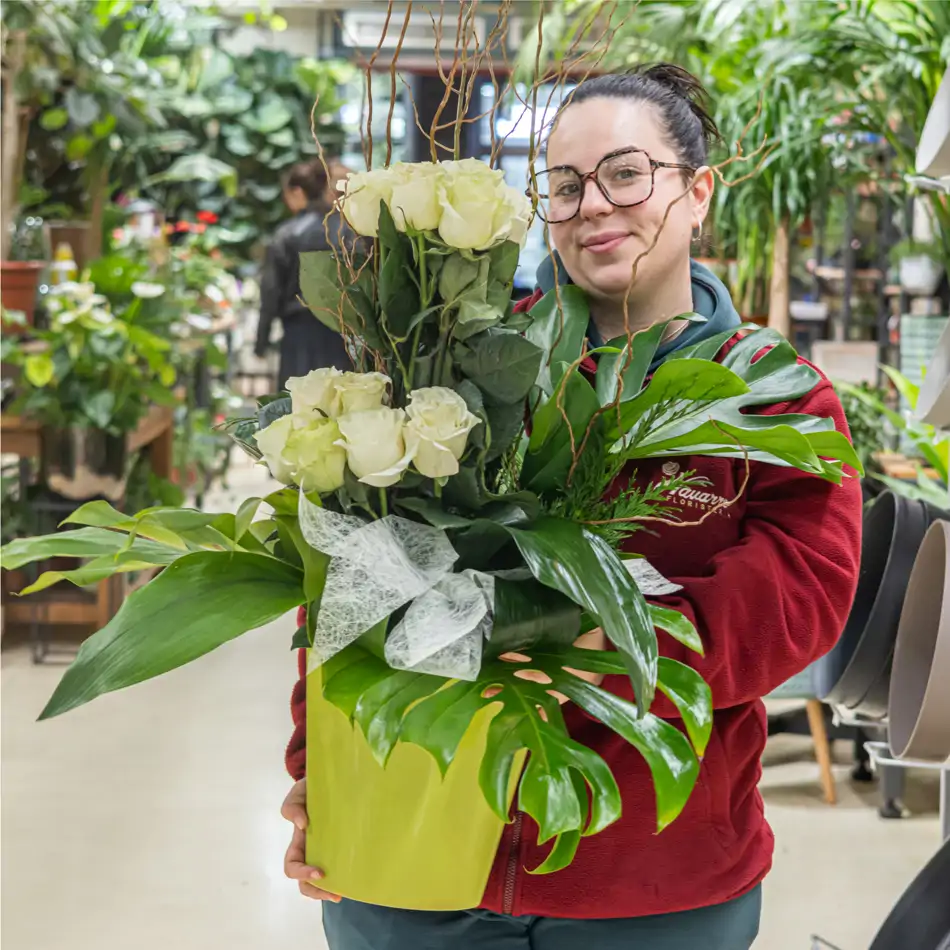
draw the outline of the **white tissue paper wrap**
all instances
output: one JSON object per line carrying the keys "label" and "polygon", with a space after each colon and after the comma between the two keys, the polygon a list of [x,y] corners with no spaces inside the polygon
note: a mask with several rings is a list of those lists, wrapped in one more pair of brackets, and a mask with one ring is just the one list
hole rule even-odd
{"label": "white tissue paper wrap", "polygon": [[387,662],[394,667],[473,681],[480,669],[483,641],[491,631],[494,578],[478,572],[451,573],[458,556],[443,530],[392,515],[369,523],[359,518],[332,512],[310,502],[301,491],[298,512],[303,538],[314,548],[331,556],[308,664],[312,671],[403,605],[413,602],[388,638],[385,651]]}

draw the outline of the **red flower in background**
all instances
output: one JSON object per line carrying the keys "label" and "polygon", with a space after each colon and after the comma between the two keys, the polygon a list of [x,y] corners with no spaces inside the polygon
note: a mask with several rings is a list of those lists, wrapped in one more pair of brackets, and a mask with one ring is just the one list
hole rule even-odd
{"label": "red flower in background", "polygon": [[191,224],[187,221],[182,220],[177,222],[175,226],[175,231],[179,233],[188,232],[191,230]]}
{"label": "red flower in background", "polygon": [[215,213],[210,211],[199,211],[197,214],[198,221],[208,225],[213,225],[219,222],[219,218]]}
{"label": "red flower in background", "polygon": [[207,228],[207,224],[203,223],[195,224],[193,229],[195,233],[201,234],[205,232]]}

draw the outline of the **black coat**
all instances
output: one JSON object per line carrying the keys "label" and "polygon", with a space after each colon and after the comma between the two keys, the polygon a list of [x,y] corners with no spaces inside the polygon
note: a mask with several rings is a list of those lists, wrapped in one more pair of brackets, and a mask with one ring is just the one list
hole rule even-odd
{"label": "black coat", "polygon": [[272,325],[275,319],[280,319],[284,330],[280,352],[279,389],[284,391],[288,377],[305,375],[313,369],[332,366],[341,369],[352,369],[342,337],[319,321],[300,301],[299,254],[306,251],[328,250],[344,241],[351,247],[355,236],[335,211],[327,215],[322,207],[311,206],[279,226],[267,251],[262,274],[260,317],[255,352],[262,356],[269,345]]}

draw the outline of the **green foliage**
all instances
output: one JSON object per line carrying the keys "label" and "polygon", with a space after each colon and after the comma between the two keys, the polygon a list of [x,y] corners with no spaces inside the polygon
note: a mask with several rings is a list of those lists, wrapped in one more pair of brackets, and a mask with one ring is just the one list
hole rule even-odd
{"label": "green foliage", "polygon": [[[532,816],[540,826],[539,841],[556,839],[552,852],[536,873],[550,873],[570,863],[581,836],[596,834],[621,816],[622,804],[615,780],[602,758],[569,737],[558,702],[546,691],[550,688],[565,693],[633,745],[645,758],[653,775],[656,792],[658,830],[666,826],[681,811],[698,776],[698,760],[690,739],[702,750],[711,726],[711,699],[697,674],[685,667],[663,665],[670,681],[659,684],[685,713],[690,740],[671,725],[566,672],[564,666],[619,674],[625,668],[617,653],[570,649],[533,651],[533,660],[523,665],[494,661],[485,664],[476,682],[446,683],[437,677],[394,670],[356,643],[329,661],[324,668],[324,695],[359,725],[379,762],[385,762],[397,741],[410,741],[428,750],[444,773],[449,768],[472,717],[487,704],[501,706],[492,722],[480,772],[480,784],[488,802],[499,817],[508,821],[507,786],[520,751],[530,751],[529,763],[519,781],[517,807]],[[552,678],[548,687],[517,678],[516,673],[524,669],[540,670]],[[511,627],[504,601],[495,600],[499,623],[507,629]]]}
{"label": "green foliage", "polygon": [[88,426],[116,434],[132,431],[153,402],[168,403],[174,399],[168,389],[175,379],[175,370],[168,361],[169,341],[144,328],[113,315],[104,296],[96,294],[92,284],[70,286],[49,298],[50,328],[33,333],[46,347],[36,353],[35,345],[18,338],[9,342],[4,358],[24,370],[15,409],[52,426]]}

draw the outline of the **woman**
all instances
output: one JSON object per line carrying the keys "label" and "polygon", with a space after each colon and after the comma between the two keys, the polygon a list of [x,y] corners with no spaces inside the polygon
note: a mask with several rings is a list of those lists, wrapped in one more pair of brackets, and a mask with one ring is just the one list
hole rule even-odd
{"label": "woman", "polygon": [[[523,870],[541,863],[534,828],[524,815],[507,827],[480,909],[464,913],[418,913],[344,902],[324,905],[325,927],[332,950],[482,950],[574,950],[581,945],[596,950],[748,950],[758,932],[762,880],[770,868],[773,840],[756,787],[767,730],[762,697],[833,647],[849,611],[858,573],[861,497],[857,478],[840,488],[793,469],[752,462],[747,488],[737,500],[746,470],[743,460],[700,457],[639,465],[638,479],[649,481],[693,468],[710,483],[680,501],[687,526],[636,535],[636,547],[681,590],[657,601],[686,613],[701,633],[706,653],[701,659],[660,631],[660,652],[696,667],[710,684],[715,708],[714,728],[696,789],[680,817],[657,836],[649,771],[643,759],[619,737],[569,704],[564,711],[573,736],[607,759],[622,789],[623,817],[602,833],[583,839],[573,864],[554,875],[531,876]],[[553,284],[555,273],[578,284],[590,297],[593,337],[611,338],[696,309],[707,322],[681,324],[668,335],[658,358],[741,323],[722,283],[689,258],[691,235],[701,228],[715,186],[706,151],[717,130],[702,106],[704,91],[694,78],[674,66],[656,66],[631,75],[598,77],[581,84],[555,121],[538,187],[557,257],[541,269],[536,298]],[[305,867],[302,828],[307,825],[302,782],[296,784],[284,804],[283,815],[297,825],[285,868],[306,896],[335,900],[319,890],[319,871]],[[767,413],[801,412],[830,417],[846,432],[843,412],[830,384],[825,380],[796,404],[769,406]],[[300,680],[292,707],[297,728],[286,755],[290,773],[301,780],[304,767],[304,680]],[[632,699],[626,677],[605,677],[603,687]],[[664,699],[652,711],[675,721],[676,709]],[[638,267],[636,280],[628,291],[634,261],[653,245]]]}
{"label": "woman", "polygon": [[351,234],[338,214],[330,212],[329,185],[326,172],[321,162],[316,160],[292,166],[284,181],[282,198],[293,217],[278,228],[266,254],[261,284],[261,306],[255,354],[262,357],[269,346],[272,324],[279,318],[284,328],[280,346],[279,391],[285,390],[288,377],[305,375],[313,369],[332,366],[342,370],[352,368],[342,337],[319,321],[300,301],[299,256],[301,252],[327,250],[347,237],[352,240]]}

